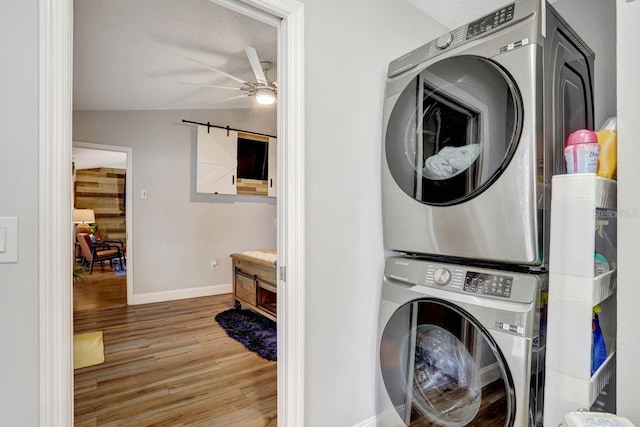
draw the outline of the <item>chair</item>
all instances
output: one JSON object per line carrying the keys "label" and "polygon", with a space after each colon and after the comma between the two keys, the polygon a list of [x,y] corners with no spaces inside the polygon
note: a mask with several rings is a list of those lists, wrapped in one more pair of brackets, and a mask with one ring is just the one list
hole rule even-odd
{"label": "chair", "polygon": [[98,244],[102,245],[106,244],[111,245],[118,246],[121,252],[124,265],[126,265],[126,246],[122,240],[109,240],[111,239],[103,240],[100,230],[96,230],[93,234],[99,243],[92,243],[97,246]]}
{"label": "chair", "polygon": [[104,261],[110,261],[110,265],[113,269],[113,259],[118,259],[122,266],[123,264],[122,253],[119,246],[107,243],[95,244],[92,242],[89,235],[85,233],[78,233],[77,238],[83,255],[87,263],[89,263],[89,274],[92,274],[92,271],[94,263],[99,262],[103,265]]}

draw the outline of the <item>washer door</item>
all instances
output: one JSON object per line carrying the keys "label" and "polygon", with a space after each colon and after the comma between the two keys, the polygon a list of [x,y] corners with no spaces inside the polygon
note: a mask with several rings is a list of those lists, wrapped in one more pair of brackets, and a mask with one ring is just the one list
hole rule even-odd
{"label": "washer door", "polygon": [[516,86],[505,70],[490,60],[474,56],[457,56],[444,59],[428,67],[411,80],[398,99],[390,115],[385,138],[385,147],[387,163],[394,180],[404,192],[420,202],[432,205],[448,205],[460,203],[478,195],[492,183],[506,167],[514,152],[521,132],[522,114],[522,101]]}
{"label": "washer door", "polygon": [[385,327],[381,340],[380,361],[384,384],[393,404],[401,419],[409,426],[512,426],[515,414],[515,399],[513,383],[502,354],[487,331],[464,310],[448,302],[435,299],[423,299],[405,304],[394,313]]}

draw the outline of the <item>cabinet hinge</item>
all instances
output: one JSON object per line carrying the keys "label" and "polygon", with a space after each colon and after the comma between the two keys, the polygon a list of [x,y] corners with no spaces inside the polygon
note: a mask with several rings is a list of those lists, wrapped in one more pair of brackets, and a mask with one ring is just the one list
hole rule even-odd
{"label": "cabinet hinge", "polygon": [[286,281],[286,268],[287,267],[283,266],[281,267],[280,268],[280,280],[282,281]]}

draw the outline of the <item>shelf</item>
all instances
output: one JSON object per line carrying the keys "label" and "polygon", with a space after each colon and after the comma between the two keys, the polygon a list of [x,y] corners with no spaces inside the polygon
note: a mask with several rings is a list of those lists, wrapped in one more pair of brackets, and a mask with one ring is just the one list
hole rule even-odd
{"label": "shelf", "polygon": [[[548,295],[544,419],[544,425],[554,426],[559,424],[566,413],[582,409],[590,410],[600,394],[616,372],[616,325],[617,253],[616,245],[617,227],[617,216],[615,212],[617,201],[617,181],[598,177],[594,174],[555,175],[552,180],[551,223],[549,270],[549,291]],[[600,367],[591,376],[592,329],[593,307],[600,304],[602,311],[598,316],[607,351],[607,357]],[[601,275],[595,275],[595,258],[605,257],[611,270]],[[614,412],[616,408],[604,408]]]}
{"label": "shelf", "polygon": [[553,426],[556,419],[564,414],[581,409],[589,409],[597,399],[600,393],[609,382],[615,373],[616,361],[616,354],[613,350],[592,377],[585,379],[575,378],[558,371],[551,369],[547,369],[545,376],[545,425],[551,423]]}
{"label": "shelf", "polygon": [[617,269],[613,270],[593,278],[550,273],[550,283],[562,283],[562,285],[554,288],[552,293],[557,297],[584,302],[590,307],[599,304],[614,294],[617,287]]}
{"label": "shelf", "polygon": [[617,181],[596,176],[594,173],[584,173],[582,174],[575,174],[557,175],[552,178],[552,199],[560,200],[593,199],[596,208],[609,209],[617,209]]}

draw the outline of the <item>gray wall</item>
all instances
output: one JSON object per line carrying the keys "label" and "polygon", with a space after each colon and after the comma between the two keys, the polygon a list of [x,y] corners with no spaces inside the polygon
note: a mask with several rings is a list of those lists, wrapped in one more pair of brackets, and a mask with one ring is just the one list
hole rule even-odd
{"label": "gray wall", "polygon": [[338,0],[305,0],[306,168],[306,262],[305,305],[306,327],[305,427],[351,426],[375,416],[377,314],[382,280],[383,256],[380,192],[382,108],[387,66],[390,61],[440,35],[446,29],[406,2],[393,0],[346,1]]}
{"label": "gray wall", "polygon": [[[140,111],[75,111],[73,118],[73,139],[77,141],[132,147],[133,153],[133,182],[134,296],[140,295],[175,291],[231,283],[232,271],[229,254],[254,249],[276,247],[276,199],[259,196],[207,195],[195,193],[195,171],[197,127],[181,123],[182,119],[237,128],[250,131],[276,135],[276,109],[262,109],[256,112],[245,110]],[[212,259],[219,259],[219,269],[214,271],[209,268]],[[147,189],[148,197],[141,200],[140,192]]]}
{"label": "gray wall", "polygon": [[12,0],[0,2],[0,16],[4,17],[0,32],[0,56],[2,60],[0,84],[0,115],[2,122],[0,129],[0,216],[19,216],[19,262],[12,264],[0,264],[0,354],[0,425],[36,426],[38,422],[39,389],[38,384],[39,355],[38,302],[38,137],[38,77],[38,2],[34,0]]}
{"label": "gray wall", "polygon": [[[391,0],[344,2],[336,0],[304,0],[306,7],[307,163],[307,244],[306,407],[306,426],[351,426],[375,415],[375,328],[383,259],[379,191],[381,107],[386,63],[443,31],[404,2]],[[30,426],[38,425],[38,230],[37,216],[38,202],[38,2],[34,0],[6,0],[0,3],[0,16],[8,17],[0,28],[0,56],[5,64],[0,82],[0,116],[4,118],[0,131],[0,216],[20,216],[20,263],[0,265],[0,339],[3,343],[0,358],[0,417],[3,425]],[[636,71],[640,66],[635,41],[639,38],[636,24],[640,19],[640,2],[618,1],[618,38],[626,56],[619,59],[620,175],[620,209],[640,209],[640,175],[636,166],[640,161],[639,127],[640,103]],[[619,373],[619,413],[629,416],[640,426],[640,409],[636,403],[640,390],[636,358],[640,351],[637,336],[639,289],[637,282],[640,267],[634,257],[640,234],[637,219],[620,219],[620,278]]]}

